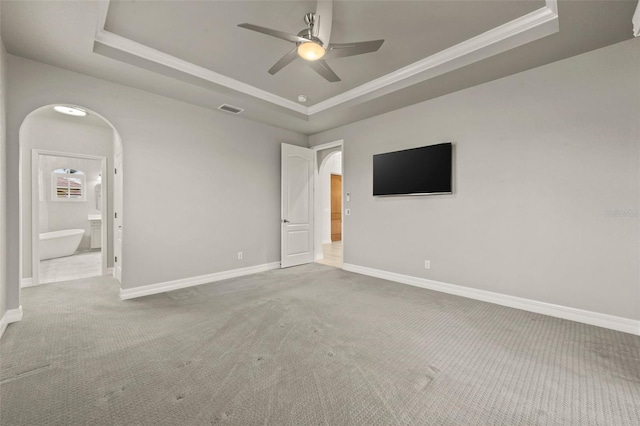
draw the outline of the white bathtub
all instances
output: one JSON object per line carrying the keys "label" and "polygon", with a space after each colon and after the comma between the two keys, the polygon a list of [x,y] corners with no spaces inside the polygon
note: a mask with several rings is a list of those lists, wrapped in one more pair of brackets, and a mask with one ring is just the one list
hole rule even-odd
{"label": "white bathtub", "polygon": [[40,244],[39,250],[40,254],[40,260],[55,258],[73,255],[77,249],[85,232],[85,229],[67,229],[69,230],[63,230],[43,233],[39,234]]}

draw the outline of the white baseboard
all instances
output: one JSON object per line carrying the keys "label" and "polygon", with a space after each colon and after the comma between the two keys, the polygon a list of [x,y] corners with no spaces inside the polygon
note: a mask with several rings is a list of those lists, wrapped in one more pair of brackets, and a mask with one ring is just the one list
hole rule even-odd
{"label": "white baseboard", "polygon": [[109,276],[114,276],[114,268],[112,267],[110,267],[106,269],[106,275]]}
{"label": "white baseboard", "polygon": [[321,260],[325,259],[324,258],[323,254],[316,254],[315,257],[315,261]]}
{"label": "white baseboard", "polygon": [[406,275],[345,263],[343,269],[352,272],[428,289],[478,300],[541,314],[624,332],[640,336],[640,321],[606,314],[558,305],[482,290]]}
{"label": "white baseboard", "polygon": [[18,306],[20,308],[7,310],[0,320],[0,337],[1,339],[7,327],[11,323],[21,321],[23,314],[22,306]]}
{"label": "white baseboard", "polygon": [[280,262],[273,262],[271,263],[236,269],[209,274],[153,284],[127,289],[120,289],[120,299],[125,300],[150,295],[213,282],[257,273],[280,268]]}

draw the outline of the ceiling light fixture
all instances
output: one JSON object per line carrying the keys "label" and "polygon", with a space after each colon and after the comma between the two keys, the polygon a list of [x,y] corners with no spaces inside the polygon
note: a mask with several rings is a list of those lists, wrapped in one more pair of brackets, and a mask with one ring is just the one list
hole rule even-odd
{"label": "ceiling light fixture", "polygon": [[78,108],[66,106],[59,105],[55,105],[57,106],[54,106],[54,110],[60,113],[68,115],[77,116],[83,117],[87,115],[86,111]]}
{"label": "ceiling light fixture", "polygon": [[302,94],[299,94],[297,98],[299,102],[303,103],[307,101],[307,96]]}
{"label": "ceiling light fixture", "polygon": [[307,41],[299,44],[297,50],[298,55],[302,58],[309,61],[313,61],[317,60],[321,58],[325,55],[326,50],[321,45],[314,41]]}

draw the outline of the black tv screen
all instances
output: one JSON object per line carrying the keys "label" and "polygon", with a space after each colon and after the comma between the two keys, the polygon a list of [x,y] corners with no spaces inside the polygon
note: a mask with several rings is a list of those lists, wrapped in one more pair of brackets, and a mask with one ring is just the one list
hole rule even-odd
{"label": "black tv screen", "polygon": [[373,155],[373,196],[392,195],[452,193],[452,143],[443,143],[424,147]]}

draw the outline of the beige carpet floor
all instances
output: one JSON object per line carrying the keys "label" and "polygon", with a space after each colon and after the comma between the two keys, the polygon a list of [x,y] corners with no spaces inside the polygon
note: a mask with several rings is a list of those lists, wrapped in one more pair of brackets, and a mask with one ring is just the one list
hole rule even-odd
{"label": "beige carpet floor", "polygon": [[0,424],[5,425],[565,425],[640,425],[640,337],[358,275],[318,264],[313,264],[249,276],[127,301],[119,301],[117,282],[107,278],[92,278],[23,289],[24,321],[10,325],[0,343]]}

